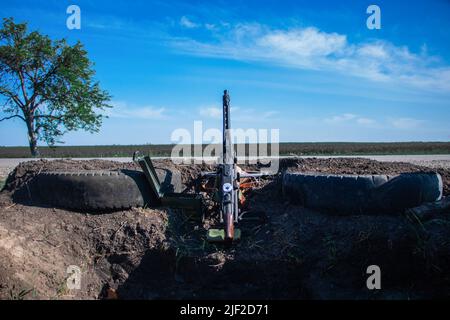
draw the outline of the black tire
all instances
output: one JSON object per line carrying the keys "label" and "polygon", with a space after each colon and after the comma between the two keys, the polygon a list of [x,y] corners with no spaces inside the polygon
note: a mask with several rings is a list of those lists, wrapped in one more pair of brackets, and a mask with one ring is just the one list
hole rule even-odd
{"label": "black tire", "polygon": [[389,213],[396,212],[422,204],[439,200],[442,196],[442,177],[436,173],[420,173],[402,174],[397,176],[375,175],[332,175],[284,173],[282,183],[283,195],[290,201],[309,208],[326,210],[341,214],[370,213]]}
{"label": "black tire", "polygon": [[[89,210],[97,211],[127,209],[132,207],[157,206],[159,202],[150,187],[143,172],[131,170],[121,170],[119,171],[88,171],[66,172],[46,172],[38,174],[33,180],[32,195],[33,201],[37,200],[43,204],[52,206],[84,211]],[[162,189],[166,192],[180,192],[182,188],[181,179],[180,175],[175,175],[169,170],[163,170],[157,169],[157,173],[162,184]]]}

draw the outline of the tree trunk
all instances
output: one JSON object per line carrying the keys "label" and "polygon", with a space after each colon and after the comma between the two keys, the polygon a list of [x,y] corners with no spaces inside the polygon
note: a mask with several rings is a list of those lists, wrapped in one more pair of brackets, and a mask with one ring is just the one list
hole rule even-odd
{"label": "tree trunk", "polygon": [[32,157],[39,157],[39,152],[37,148],[37,140],[33,132],[33,136],[29,138],[31,139],[30,140],[29,144],[30,146],[30,150]]}
{"label": "tree trunk", "polygon": [[26,117],[26,122],[28,131],[28,135],[29,143],[30,150],[32,157],[37,157],[39,156],[39,152],[37,148],[37,139],[36,134],[34,130],[34,121],[33,117]]}

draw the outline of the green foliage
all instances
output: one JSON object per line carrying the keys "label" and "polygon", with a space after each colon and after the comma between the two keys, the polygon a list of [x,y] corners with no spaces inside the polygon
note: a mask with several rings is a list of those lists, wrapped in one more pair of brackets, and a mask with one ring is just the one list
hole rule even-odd
{"label": "green foliage", "polygon": [[73,45],[68,44],[65,39],[54,41],[36,31],[28,32],[26,23],[16,24],[12,18],[6,18],[3,23],[3,27],[0,31],[0,96],[3,100],[0,111],[7,115],[0,121],[14,118],[18,118],[26,122],[31,147],[36,147],[37,140],[44,141],[50,146],[54,145],[65,132],[80,129],[92,132],[98,131],[102,121],[103,115],[96,112],[111,106],[106,103],[110,100],[110,95],[105,91],[101,90],[99,84],[92,79],[95,73],[86,51],[80,41]]}

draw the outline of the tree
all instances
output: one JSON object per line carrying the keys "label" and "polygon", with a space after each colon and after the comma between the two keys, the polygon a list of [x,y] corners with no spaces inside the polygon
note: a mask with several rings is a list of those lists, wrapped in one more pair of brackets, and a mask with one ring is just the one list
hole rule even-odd
{"label": "tree", "polygon": [[0,33],[0,103],[0,111],[4,114],[0,121],[16,118],[25,121],[27,128],[29,145],[32,156],[38,156],[37,141],[46,142],[49,146],[53,146],[63,134],[69,131],[81,129],[91,132],[97,132],[101,126],[103,115],[97,112],[109,107],[107,103],[110,99],[110,95],[106,91],[100,90],[99,83],[92,80],[95,72],[84,48],[80,42],[70,46],[65,39],[53,41],[47,36],[36,31],[28,32],[26,23],[16,24],[12,18],[5,18]]}

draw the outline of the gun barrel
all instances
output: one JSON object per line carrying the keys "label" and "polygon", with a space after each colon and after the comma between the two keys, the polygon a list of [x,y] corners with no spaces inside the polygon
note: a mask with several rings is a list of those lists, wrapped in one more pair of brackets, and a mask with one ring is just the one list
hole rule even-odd
{"label": "gun barrel", "polygon": [[223,129],[224,131],[230,129],[230,97],[228,93],[228,90],[224,90],[223,101]]}
{"label": "gun barrel", "polygon": [[230,123],[230,97],[227,90],[224,90],[223,101],[223,164],[234,164],[234,152],[231,139],[230,128],[231,130]]}

